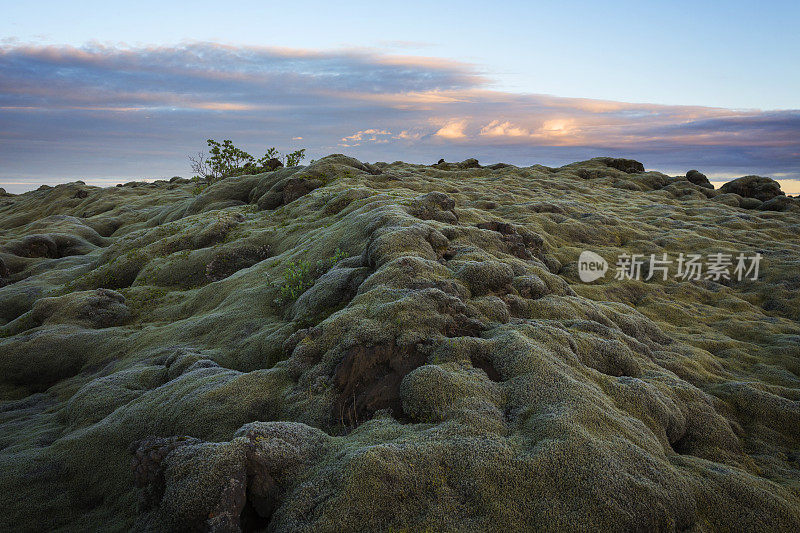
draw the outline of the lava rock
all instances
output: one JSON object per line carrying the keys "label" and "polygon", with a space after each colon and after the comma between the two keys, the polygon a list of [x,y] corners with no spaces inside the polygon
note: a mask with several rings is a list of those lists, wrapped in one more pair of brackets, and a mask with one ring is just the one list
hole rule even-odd
{"label": "lava rock", "polygon": [[447,195],[441,192],[435,191],[416,197],[412,202],[410,213],[414,216],[423,220],[435,220],[448,223],[457,223],[458,217],[454,211],[455,201]]}
{"label": "lava rock", "polygon": [[644,165],[640,162],[632,159],[617,158],[603,157],[605,158],[597,158],[607,166],[630,174],[637,173],[641,173],[645,171]]}
{"label": "lava rock", "polygon": [[724,193],[733,193],[746,198],[755,198],[762,201],[766,201],[778,196],[783,196],[784,194],[778,182],[770,178],[753,175],[749,175],[727,182],[718,189]]}
{"label": "lava rock", "polygon": [[710,189],[714,189],[714,187],[703,173],[693,169],[694,170],[689,170],[686,174],[686,179],[692,183],[699,186]]}
{"label": "lava rock", "polygon": [[794,198],[783,196],[777,196],[762,203],[758,208],[767,211],[779,211],[783,212],[792,211],[800,211],[800,201]]}

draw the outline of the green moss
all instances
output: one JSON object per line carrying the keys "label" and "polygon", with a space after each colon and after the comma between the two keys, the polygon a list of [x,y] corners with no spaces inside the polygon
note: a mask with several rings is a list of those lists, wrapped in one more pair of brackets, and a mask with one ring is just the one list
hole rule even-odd
{"label": "green moss", "polygon": [[[276,531],[421,530],[797,530],[800,526],[798,404],[800,400],[800,335],[797,281],[800,230],[795,213],[736,208],[680,178],[632,170],[628,161],[597,159],[556,169],[541,166],[477,168],[470,161],[432,167],[402,163],[368,165],[338,154],[306,166],[223,179],[193,195],[194,182],[91,189],[85,198],[74,198],[85,186],[71,183],[14,197],[0,207],[0,399],[0,492],[4,495],[0,529],[50,530],[221,529],[223,517]],[[647,254],[760,250],[764,258],[760,280],[725,283],[675,280],[621,281],[608,276],[590,285],[578,280],[576,260],[586,248],[612,261],[621,252]],[[134,487],[130,451],[145,439],[166,438],[180,447],[144,461],[164,486]],[[19,255],[29,235],[60,253]],[[353,406],[357,416],[345,422],[340,408]],[[100,291],[116,287],[125,299]]]}

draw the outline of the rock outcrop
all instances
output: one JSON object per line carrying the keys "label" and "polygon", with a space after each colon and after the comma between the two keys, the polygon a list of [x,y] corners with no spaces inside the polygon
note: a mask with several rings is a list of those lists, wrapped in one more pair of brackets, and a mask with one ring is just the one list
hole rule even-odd
{"label": "rock outcrop", "polygon": [[702,187],[710,189],[714,189],[714,186],[710,183],[705,174],[702,173],[697,170],[689,170],[686,174],[686,179],[693,183]]}
{"label": "rock outcrop", "polygon": [[752,175],[735,179],[726,183],[720,187],[720,192],[736,194],[744,198],[754,198],[761,201],[768,201],[775,197],[784,195],[778,182],[770,178]]}

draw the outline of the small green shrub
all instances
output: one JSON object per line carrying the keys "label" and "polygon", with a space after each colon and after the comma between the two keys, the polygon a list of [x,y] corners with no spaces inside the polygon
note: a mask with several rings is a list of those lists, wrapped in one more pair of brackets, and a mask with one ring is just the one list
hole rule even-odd
{"label": "small green shrub", "polygon": [[295,300],[315,283],[317,279],[329,270],[340,261],[346,257],[346,254],[341,250],[337,248],[333,256],[324,260],[318,261],[315,266],[310,262],[304,260],[292,261],[289,262],[286,269],[283,274],[283,284],[280,289],[278,303],[284,304]]}
{"label": "small green shrub", "polygon": [[291,167],[299,165],[301,161],[305,158],[305,149],[301,149],[286,155],[285,160],[285,164],[287,167]]}
{"label": "small green shrub", "polygon": [[306,290],[312,286],[315,280],[312,274],[311,263],[301,260],[299,261],[290,261],[284,273],[284,283],[280,291],[280,298],[285,301],[294,301]]}

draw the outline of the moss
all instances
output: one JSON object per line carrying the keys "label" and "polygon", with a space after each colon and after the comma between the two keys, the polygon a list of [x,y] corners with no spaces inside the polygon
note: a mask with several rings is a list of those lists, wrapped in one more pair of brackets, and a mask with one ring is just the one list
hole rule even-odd
{"label": "moss", "polygon": [[[160,183],[100,189],[70,183],[12,197],[0,209],[0,469],[1,529],[136,530],[268,528],[275,531],[418,530],[797,530],[800,524],[799,348],[798,221],[785,201],[773,211],[619,159],[601,158],[555,169],[541,166],[368,164],[337,154],[304,166],[223,179],[194,194],[195,183]],[[737,282],[668,280],[579,282],[576,260],[585,248],[611,260],[622,252],[648,254],[759,252],[764,256],[760,279]]]}

